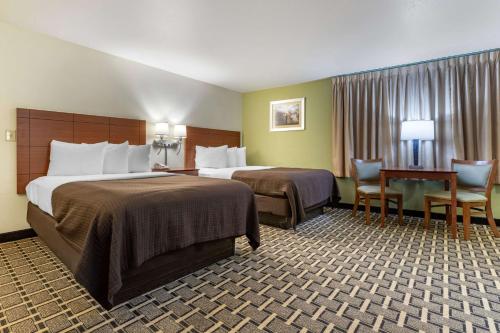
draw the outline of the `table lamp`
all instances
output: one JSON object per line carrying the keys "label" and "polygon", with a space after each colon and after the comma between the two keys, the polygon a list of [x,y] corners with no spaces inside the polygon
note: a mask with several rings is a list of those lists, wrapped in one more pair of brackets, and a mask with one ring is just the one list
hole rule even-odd
{"label": "table lamp", "polygon": [[425,140],[434,140],[434,121],[430,120],[413,120],[402,122],[401,136],[401,140],[413,140],[413,165],[408,166],[413,169],[423,169],[423,166],[419,164],[419,149],[420,141]]}

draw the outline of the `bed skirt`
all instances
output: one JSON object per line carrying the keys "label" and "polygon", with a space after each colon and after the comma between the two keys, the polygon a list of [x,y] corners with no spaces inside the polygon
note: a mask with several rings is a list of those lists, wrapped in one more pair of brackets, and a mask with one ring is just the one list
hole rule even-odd
{"label": "bed skirt", "polygon": [[[107,309],[154,289],[223,259],[234,255],[235,247],[235,237],[218,240],[195,244],[182,249],[166,253],[155,257],[143,263],[140,267],[129,270],[124,273],[123,285],[114,298],[113,305],[104,299],[95,299]],[[68,243],[55,228],[56,222],[54,218],[41,210],[35,205],[28,203],[28,211],[27,218],[28,222],[38,235],[64,264],[73,272],[81,256],[80,252]]]}

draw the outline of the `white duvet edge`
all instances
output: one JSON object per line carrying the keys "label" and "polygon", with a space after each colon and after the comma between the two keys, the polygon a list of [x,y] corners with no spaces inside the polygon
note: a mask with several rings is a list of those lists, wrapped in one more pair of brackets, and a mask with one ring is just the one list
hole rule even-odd
{"label": "white duvet edge", "polygon": [[28,201],[37,206],[43,211],[52,216],[53,216],[52,209],[52,193],[57,187],[67,183],[81,181],[117,180],[126,179],[148,178],[153,177],[174,176],[175,174],[163,172],[144,172],[140,173],[114,174],[87,175],[73,176],[43,176],[35,179],[29,183],[26,188],[26,193]]}
{"label": "white duvet edge", "polygon": [[244,167],[219,168],[200,168],[198,172],[198,176],[206,177],[224,179],[231,179],[234,172],[237,171],[244,171],[261,170],[273,168],[275,167],[271,166],[246,166]]}

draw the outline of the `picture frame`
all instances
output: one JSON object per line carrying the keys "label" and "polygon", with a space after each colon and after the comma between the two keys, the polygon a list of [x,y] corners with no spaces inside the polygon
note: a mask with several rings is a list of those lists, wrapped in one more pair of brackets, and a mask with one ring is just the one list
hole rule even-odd
{"label": "picture frame", "polygon": [[305,97],[301,98],[297,98],[284,100],[272,101],[270,103],[270,110],[269,114],[270,124],[270,132],[281,131],[288,131],[305,130]]}

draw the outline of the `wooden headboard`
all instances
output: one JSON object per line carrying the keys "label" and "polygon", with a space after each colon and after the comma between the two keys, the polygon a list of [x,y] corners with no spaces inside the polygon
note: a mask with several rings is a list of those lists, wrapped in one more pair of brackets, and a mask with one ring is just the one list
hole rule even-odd
{"label": "wooden headboard", "polygon": [[25,188],[29,181],[47,174],[50,154],[50,143],[53,139],[61,141],[77,143],[95,143],[105,141],[112,143],[120,143],[128,140],[130,144],[146,144],[146,122],[141,120],[77,114],[17,108],[17,194],[25,194]]}
{"label": "wooden headboard", "polygon": [[193,127],[187,126],[187,136],[185,140],[185,168],[195,168],[195,148],[197,145],[205,147],[227,145],[230,147],[240,147],[240,131],[233,131],[213,129]]}

